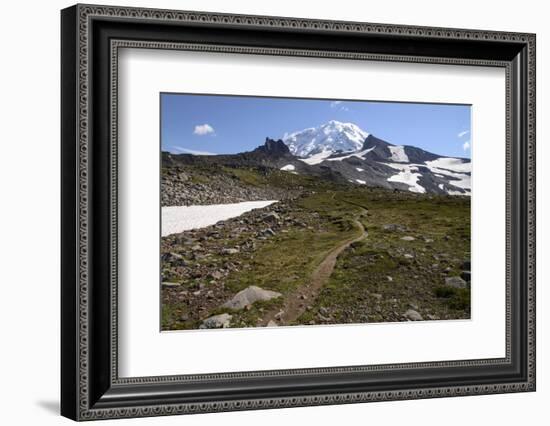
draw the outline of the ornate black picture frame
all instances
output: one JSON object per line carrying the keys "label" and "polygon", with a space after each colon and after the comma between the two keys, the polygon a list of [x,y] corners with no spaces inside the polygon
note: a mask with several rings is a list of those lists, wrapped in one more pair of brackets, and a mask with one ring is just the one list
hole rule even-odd
{"label": "ornate black picture frame", "polygon": [[[529,391],[535,391],[535,35],[517,33],[314,20],[85,5],[76,5],[61,12],[62,86],[62,269],[61,298],[62,340],[61,413],[74,420],[86,420],[377,401]],[[421,363],[354,366],[177,376],[119,378],[117,363],[117,127],[117,52],[120,47],[171,49],[370,60],[501,67],[506,70],[507,146],[506,183],[507,201],[506,228],[506,354],[505,358]]]}

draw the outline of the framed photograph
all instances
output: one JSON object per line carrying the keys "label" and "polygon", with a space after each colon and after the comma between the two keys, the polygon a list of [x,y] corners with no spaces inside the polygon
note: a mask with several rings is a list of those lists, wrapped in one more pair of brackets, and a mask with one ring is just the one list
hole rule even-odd
{"label": "framed photograph", "polygon": [[84,5],[62,10],[62,292],[62,415],[75,420],[84,420],[535,391],[535,35],[502,32]]}

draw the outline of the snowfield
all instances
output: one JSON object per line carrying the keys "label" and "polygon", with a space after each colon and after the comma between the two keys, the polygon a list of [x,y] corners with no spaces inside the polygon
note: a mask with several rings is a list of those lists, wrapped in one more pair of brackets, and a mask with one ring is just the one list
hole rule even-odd
{"label": "snowfield", "polygon": [[333,154],[333,152],[329,150],[330,151],[323,151],[319,153],[313,155],[307,158],[301,158],[298,160],[302,161],[307,164],[311,165],[315,165],[320,163]]}
{"label": "snowfield", "polygon": [[271,200],[267,201],[250,201],[230,204],[183,206],[176,206],[162,207],[161,236],[163,237],[188,230],[206,227],[214,224],[220,221],[239,216],[244,213],[252,210],[266,207],[278,201],[276,200]]}
{"label": "snowfield", "polygon": [[471,195],[471,177],[469,173],[471,172],[471,163],[463,163],[462,160],[455,158],[446,158],[442,157],[432,161],[426,161],[425,164],[412,164],[380,163],[395,169],[399,170],[399,173],[388,178],[387,181],[392,182],[400,182],[409,186],[409,191],[419,193],[426,193],[425,188],[418,184],[418,179],[421,175],[419,171],[418,167],[426,167],[437,177],[448,179],[448,185],[463,189],[465,193],[451,189],[440,184],[438,186],[441,190],[445,190],[450,195]]}
{"label": "snowfield", "polygon": [[414,165],[397,164],[385,163],[386,165],[401,171],[398,174],[394,175],[387,179],[387,181],[392,182],[398,182],[403,183],[409,186],[408,190],[412,192],[419,193],[424,193],[426,192],[425,188],[418,184],[418,179],[422,176],[418,171],[418,167]]}
{"label": "snowfield", "polygon": [[295,170],[295,166],[291,164],[289,164],[284,166],[279,170],[286,171],[293,171]]}
{"label": "snowfield", "polygon": [[352,154],[334,158],[328,158],[327,161],[341,161],[345,159],[353,157],[362,158],[368,153],[372,151],[375,147],[374,147],[361,151],[352,153]]}
{"label": "snowfield", "polygon": [[445,169],[451,171],[465,173],[471,173],[471,162],[464,162],[460,159],[454,158],[449,158],[444,157],[431,161],[426,161],[426,165],[430,168],[436,168]]}
{"label": "snowfield", "polygon": [[406,153],[405,154],[405,150],[404,146],[388,146],[389,149],[391,153],[391,157],[390,160],[395,162],[402,163],[408,163],[409,159]]}

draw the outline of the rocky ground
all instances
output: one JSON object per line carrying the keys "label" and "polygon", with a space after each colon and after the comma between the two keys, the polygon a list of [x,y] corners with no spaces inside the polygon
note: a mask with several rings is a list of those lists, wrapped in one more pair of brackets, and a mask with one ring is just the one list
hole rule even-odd
{"label": "rocky ground", "polygon": [[[315,216],[305,215],[303,210],[293,205],[294,201],[282,201],[262,209],[253,210],[235,218],[204,228],[188,231],[162,238],[161,246],[163,314],[165,328],[182,327],[197,327],[210,313],[226,303],[235,295],[235,286],[226,286],[229,276],[237,277],[240,272],[253,269],[254,255],[259,249],[272,245],[275,237],[287,234],[292,229],[301,229],[311,231],[318,227],[318,221]],[[248,303],[238,309],[246,308]]]}
{"label": "rocky ground", "polygon": [[224,204],[247,201],[276,200],[286,199],[297,195],[298,191],[290,191],[265,185],[254,186],[245,184],[235,175],[224,173],[216,173],[213,169],[203,171],[198,169],[172,167],[163,170],[161,182],[161,206],[178,206]]}
{"label": "rocky ground", "polygon": [[[470,247],[469,200],[464,197],[428,196],[365,188],[322,188],[317,191],[300,186],[300,190],[272,205],[208,227],[162,238],[161,246],[162,266],[162,329],[180,329],[372,322],[459,319],[470,318],[469,253]],[[339,254],[328,282],[315,294],[303,292],[315,270],[334,248],[358,236],[357,220],[369,232],[367,237],[352,244]],[[299,317],[286,321],[284,310],[291,298],[297,298],[303,312]]]}

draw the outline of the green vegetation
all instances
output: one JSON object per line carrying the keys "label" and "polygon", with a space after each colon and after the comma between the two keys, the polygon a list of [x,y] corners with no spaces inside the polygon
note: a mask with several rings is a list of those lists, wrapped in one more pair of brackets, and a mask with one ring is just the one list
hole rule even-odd
{"label": "green vegetation", "polygon": [[[280,222],[272,226],[262,222],[263,212],[250,212],[217,228],[215,237],[210,237],[212,229],[189,234],[192,242],[186,243],[179,237],[163,238],[163,253],[176,252],[185,258],[186,266],[166,268],[163,272],[165,281],[181,281],[181,289],[163,289],[162,323],[164,329],[198,328],[204,318],[226,312],[232,314],[231,327],[257,326],[284,307],[289,298],[298,297],[302,288],[310,281],[313,272],[333,249],[359,236],[358,221],[366,230],[369,236],[350,245],[339,255],[329,280],[313,297],[303,301],[303,311],[291,324],[323,324],[404,321],[406,310],[413,309],[425,319],[457,319],[470,317],[470,290],[445,287],[445,277],[460,275],[463,262],[470,257],[470,198],[416,194],[332,183],[328,180],[270,169],[220,167],[215,170],[197,167],[190,176],[193,182],[209,178],[219,172],[247,186],[280,188],[299,193],[295,198],[279,203]],[[257,302],[238,312],[222,307],[223,302],[250,285],[282,293],[283,297],[264,302]],[[213,280],[195,272],[224,270],[223,278]],[[225,247],[239,247],[238,252],[230,257],[219,253]],[[199,241],[203,251],[191,254],[189,247]],[[273,236],[259,238],[268,226],[273,227]],[[201,293],[214,293],[208,298],[198,295],[196,300],[190,296],[199,289]]]}
{"label": "green vegetation", "polygon": [[369,213],[362,220],[369,234],[367,239],[351,246],[340,256],[329,283],[323,288],[311,309],[298,319],[297,323],[307,323],[328,313],[334,323],[396,321],[403,320],[403,314],[411,308],[421,313],[424,319],[470,318],[469,289],[454,290],[443,295],[440,290],[446,276],[459,275],[462,263],[470,254],[470,213],[469,199],[461,197],[442,197],[426,195],[395,194],[379,190],[356,190],[339,193],[338,198],[366,207]]}

